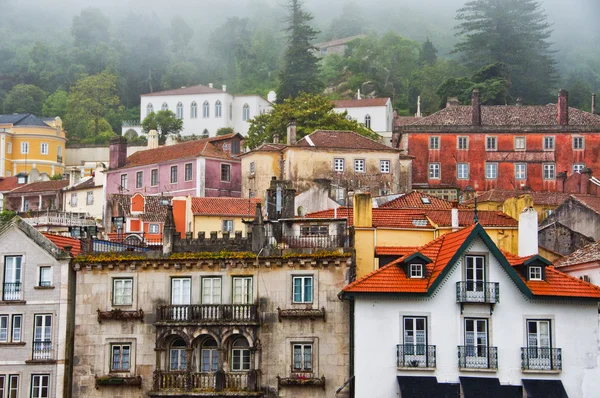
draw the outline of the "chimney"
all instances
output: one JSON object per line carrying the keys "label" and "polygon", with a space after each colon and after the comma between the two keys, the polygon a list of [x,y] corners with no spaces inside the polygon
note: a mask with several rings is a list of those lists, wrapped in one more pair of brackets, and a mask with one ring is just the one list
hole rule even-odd
{"label": "chimney", "polygon": [[353,217],[354,227],[359,228],[372,228],[372,201],[370,193],[355,193],[353,196]]}
{"label": "chimney", "polygon": [[592,170],[589,168],[585,168],[585,169],[581,171],[580,178],[580,193],[586,195],[590,193],[589,190],[590,181],[592,178]]}
{"label": "chimney", "polygon": [[213,88],[213,83],[209,83],[208,86],[211,88]]}
{"label": "chimney", "polygon": [[418,96],[417,105],[417,112],[415,116],[419,118],[422,117],[421,112],[421,98],[422,97]]}
{"label": "chimney", "polygon": [[124,167],[126,163],[127,153],[127,138],[120,136],[110,139],[109,150],[109,169],[115,169],[119,168]]}
{"label": "chimney", "polygon": [[274,144],[278,144],[279,142],[279,134],[274,134],[273,137],[273,142]]}
{"label": "chimney", "polygon": [[481,126],[481,111],[480,94],[478,89],[474,89],[472,93],[472,125],[475,126]]}
{"label": "chimney", "polygon": [[173,208],[172,204],[167,204],[167,212],[164,224],[163,231],[163,255],[170,255],[174,250],[174,241],[176,232],[176,228],[174,220]]}
{"label": "chimney", "polygon": [[523,106],[523,99],[522,97],[518,97],[516,101],[516,106],[520,107]]}
{"label": "chimney", "polygon": [[148,143],[147,148],[150,149],[154,149],[158,148],[159,144],[158,131],[156,130],[150,130],[148,134]]}
{"label": "chimney", "polygon": [[565,171],[558,173],[556,177],[556,188],[557,192],[561,192],[564,193],[565,187],[565,182],[567,178],[567,173],[568,172]]}
{"label": "chimney", "polygon": [[296,123],[295,119],[291,119],[288,123],[287,130],[287,144],[290,145],[295,145],[296,143]]}
{"label": "chimney", "polygon": [[592,94],[591,111],[592,114],[596,114],[596,93]]}
{"label": "chimney", "polygon": [[569,116],[568,111],[568,93],[565,89],[561,89],[558,94],[558,105],[557,103],[558,111],[558,124],[562,126],[568,125]]}
{"label": "chimney", "polygon": [[459,215],[458,204],[457,200],[452,202],[451,217],[451,223],[452,231],[457,231],[459,228]]}
{"label": "chimney", "polygon": [[520,214],[518,224],[518,256],[523,257],[538,254],[538,215],[536,210],[532,207],[527,207]]}
{"label": "chimney", "polygon": [[174,134],[169,134],[166,138],[165,142],[165,146],[169,146],[174,145],[178,143],[177,138]]}
{"label": "chimney", "polygon": [[363,99],[361,97],[361,94],[360,87],[357,92],[357,99],[359,100]]}
{"label": "chimney", "polygon": [[446,108],[454,107],[459,105],[458,97],[448,97],[447,99]]}
{"label": "chimney", "polygon": [[227,90],[227,86],[226,85],[222,85],[222,91],[226,92]]}

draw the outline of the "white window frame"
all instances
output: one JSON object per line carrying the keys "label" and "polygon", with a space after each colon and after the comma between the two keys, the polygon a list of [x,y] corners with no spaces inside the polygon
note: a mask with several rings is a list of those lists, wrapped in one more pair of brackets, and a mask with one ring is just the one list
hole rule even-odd
{"label": "white window frame", "polygon": [[[296,304],[305,304],[312,303],[314,299],[314,277],[311,275],[304,275],[300,276],[292,276],[292,302]],[[299,283],[297,286],[297,282]]]}
{"label": "white window frame", "polygon": [[143,187],[143,171],[137,171],[136,174],[136,188],[138,188],[138,189]]}
{"label": "white window frame", "polygon": [[171,279],[171,305],[187,305],[191,304],[191,277],[175,277]]}
{"label": "white window frame", "polygon": [[[111,343],[110,348],[110,372],[129,372],[131,368],[132,352],[133,347],[131,343]],[[118,361],[115,361],[115,349],[119,349],[119,357]],[[127,355],[124,355],[125,349],[127,347]],[[122,360],[127,357],[126,361]],[[127,365],[123,366],[125,362]],[[116,363],[119,366],[115,366]]]}
{"label": "white window frame", "polygon": [[77,193],[72,193],[70,203],[71,207],[76,207],[78,203],[78,200]]}
{"label": "white window frame", "polygon": [[544,163],[543,166],[543,179],[546,180],[555,180],[556,178],[556,165],[553,163]]}
{"label": "white window frame", "polygon": [[365,124],[364,124],[366,128],[370,129],[371,127],[371,117],[368,113],[365,117]]}
{"label": "white window frame", "polygon": [[0,342],[9,342],[9,315],[0,315]]}
{"label": "white window frame", "polygon": [[[518,136],[514,138],[514,150],[517,151],[525,151],[526,149],[526,137],[522,136]],[[521,144],[522,142],[522,146]]]}
{"label": "white window frame", "polygon": [[457,149],[462,150],[468,150],[469,148],[469,141],[468,136],[458,136],[457,139]]}
{"label": "white window frame", "polygon": [[255,162],[253,161],[251,162],[250,163],[250,174],[253,175],[255,174]]}
{"label": "white window frame", "polygon": [[168,110],[169,108],[167,103],[165,102],[164,102],[161,107],[161,110]]}
{"label": "white window frame", "polygon": [[380,160],[380,172],[385,174],[389,174],[391,170],[391,161],[389,160]]}
{"label": "white window frame", "polygon": [[39,275],[38,286],[41,287],[47,287],[52,286],[52,267],[50,266],[40,266],[39,269]]}
{"label": "white window frame", "polygon": [[153,109],[153,105],[152,103],[148,103],[147,106],[147,111],[146,116],[150,115],[154,110]]}
{"label": "white window frame", "polygon": [[198,109],[196,101],[193,101],[190,106],[190,118],[192,119],[196,119],[197,117],[197,113]]}
{"label": "white window frame", "polygon": [[469,178],[469,163],[457,163],[457,179],[464,180],[468,180]]}
{"label": "white window frame", "polygon": [[543,279],[543,271],[542,266],[533,266],[533,265],[528,267],[528,276],[529,280],[540,281],[544,280]]}
{"label": "white window frame", "polygon": [[221,231],[224,232],[230,232],[230,233],[234,231],[234,220],[232,219],[226,219],[222,220],[222,226]]}
{"label": "white window frame", "polygon": [[210,116],[210,106],[208,101],[204,101],[203,106],[203,118],[209,118]]}
{"label": "white window frame", "polygon": [[[486,136],[486,151],[497,151],[497,136]],[[493,143],[492,147],[491,145],[490,147],[490,143]]]}
{"label": "white window frame", "polygon": [[150,185],[153,186],[158,186],[159,182],[159,176],[158,169],[151,169],[151,178]]}
{"label": "white window frame", "polygon": [[440,137],[438,136],[430,136],[429,139],[429,149],[434,150],[439,150],[440,148]]}
{"label": "white window frame", "polygon": [[[34,343],[41,343],[42,351],[50,350],[52,346],[53,326],[53,318],[52,314],[34,314]],[[44,351],[41,355],[47,355]],[[41,323],[41,325],[37,324]],[[40,320],[41,322],[37,321]]]}
{"label": "white window frame", "polygon": [[422,264],[411,264],[409,265],[410,273],[410,278],[424,278],[424,265]]}
{"label": "white window frame", "polygon": [[173,184],[177,183],[178,181],[178,166],[176,165],[170,167],[170,183]]}
{"label": "white window frame", "polygon": [[[223,182],[231,182],[231,173],[232,169],[230,164],[222,163],[220,169],[220,181]],[[227,174],[226,179],[223,179],[223,174],[224,170],[227,170]]]}
{"label": "white window frame", "polygon": [[585,148],[585,141],[583,136],[576,136],[572,137],[572,144],[573,150],[584,150]]}
{"label": "white window frame", "polygon": [[179,119],[183,119],[183,112],[184,112],[183,108],[183,104],[180,102],[178,102],[176,108],[176,118]]}
{"label": "white window frame", "polygon": [[221,101],[217,100],[215,104],[215,117],[218,118],[222,117],[222,105]]}
{"label": "white window frame", "polygon": [[[312,343],[292,343],[292,372],[312,372],[314,368],[314,348]],[[309,360],[307,362],[307,356]]]}
{"label": "white window frame", "polygon": [[48,155],[49,151],[49,144],[44,142],[40,143],[40,151],[41,155]]}
{"label": "white window frame", "polygon": [[440,163],[436,162],[434,162],[428,164],[428,179],[441,179],[441,167]]}
{"label": "white window frame", "polygon": [[122,190],[126,190],[128,187],[128,175],[126,174],[121,174],[120,179],[121,184],[120,185]]}
{"label": "white window frame", "polygon": [[252,304],[254,300],[253,299],[253,277],[243,277],[232,277],[232,285],[233,287],[232,292],[233,304]]}
{"label": "white window frame", "polygon": [[[249,371],[251,367],[251,363],[252,359],[249,346],[241,347],[237,348],[234,341],[231,351],[231,372]],[[246,339],[242,337],[238,339]],[[238,366],[236,366],[236,361],[237,363]]]}
{"label": "white window frame", "polygon": [[222,278],[220,277],[208,276],[210,277],[202,277],[201,280],[202,295],[201,302],[202,305],[217,305],[222,303]]}
{"label": "white window frame", "polygon": [[186,163],[184,167],[184,181],[192,181],[193,179],[193,164],[191,163]]}
{"label": "white window frame", "polygon": [[151,234],[159,234],[160,232],[160,228],[159,224],[153,223],[151,224],[149,224],[148,233]]}
{"label": "white window frame", "polygon": [[553,136],[544,136],[543,139],[543,149],[547,151],[550,151],[555,150],[555,137]]}
{"label": "white window frame", "polygon": [[21,154],[29,154],[29,142],[21,142],[20,149],[21,147]]}
{"label": "white window frame", "polygon": [[12,142],[7,142],[7,154],[12,154]]}
{"label": "white window frame", "polygon": [[[169,348],[169,371],[183,371],[187,370],[187,346],[173,346],[174,342],[179,340],[175,340],[171,345]],[[173,365],[175,362],[176,366],[174,368]]]}
{"label": "white window frame", "polygon": [[[23,334],[22,336],[23,326],[23,315],[21,314],[13,314],[11,318],[11,341],[14,342],[22,342]],[[18,319],[18,326],[15,325],[17,324],[16,319]]]}
{"label": "white window frame", "polygon": [[514,166],[515,174],[515,180],[520,180],[518,181],[526,180],[527,178],[527,164],[525,163],[515,163]]}
{"label": "white window frame", "polygon": [[248,121],[250,118],[250,108],[248,104],[247,103],[243,105],[243,111],[242,120],[244,121]]}
{"label": "white window frame", "polygon": [[344,172],[345,160],[344,158],[334,158],[334,172]]}
{"label": "white window frame", "polygon": [[573,173],[577,172],[581,173],[586,167],[584,163],[575,163],[572,165],[572,169]]}
{"label": "white window frame", "polygon": [[426,354],[425,348],[427,344],[427,317],[421,316],[414,316],[411,315],[407,316],[403,316],[403,343],[405,347],[405,354],[416,355]]}
{"label": "white window frame", "polygon": [[485,165],[485,178],[488,179],[497,179],[498,177],[498,163],[492,162],[487,162]]}
{"label": "white window frame", "polygon": [[112,301],[112,306],[129,306],[133,304],[133,278],[113,278]]}
{"label": "white window frame", "polygon": [[93,205],[94,201],[94,193],[93,191],[89,191],[87,192],[86,201],[86,205]]}
{"label": "white window frame", "polygon": [[354,169],[355,173],[365,173],[366,171],[366,163],[365,159],[355,159],[354,162]]}

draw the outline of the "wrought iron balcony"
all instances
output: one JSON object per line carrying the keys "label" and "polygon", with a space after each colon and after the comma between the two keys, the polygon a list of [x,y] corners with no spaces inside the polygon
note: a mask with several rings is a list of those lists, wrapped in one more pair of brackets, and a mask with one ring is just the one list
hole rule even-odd
{"label": "wrought iron balcony", "polygon": [[562,370],[562,350],[558,348],[523,347],[521,349],[521,362],[522,370],[545,371],[558,371]]}
{"label": "wrought iron balcony", "polygon": [[22,286],[21,282],[12,282],[8,283],[3,283],[3,301],[18,301],[22,300],[21,291],[22,293]]}
{"label": "wrought iron balcony", "polygon": [[487,369],[494,370],[498,368],[498,362],[497,347],[468,345],[470,346],[458,346],[458,365],[460,369]]}
{"label": "wrought iron balcony", "polygon": [[463,281],[461,282],[457,282],[456,287],[456,292],[457,294],[456,299],[458,303],[482,303],[495,304],[499,302],[499,283],[495,282],[485,282]]}
{"label": "wrought iron balcony", "polygon": [[217,304],[213,305],[171,305],[159,306],[157,310],[156,324],[188,323],[204,325],[233,324],[238,324],[242,325],[251,324],[259,324],[258,305],[234,304],[227,305],[223,304]]}
{"label": "wrought iron balcony", "polygon": [[198,373],[183,371],[161,371],[159,370],[154,372],[154,382],[153,389],[150,393],[151,397],[155,393],[160,396],[169,395],[180,395],[183,391],[187,395],[194,395],[195,392],[200,393],[208,393],[212,392],[215,396],[219,396],[220,391],[224,394],[243,393],[253,396],[258,396],[263,394],[258,389],[259,384],[258,380],[259,372],[255,370],[243,372],[235,372],[227,373],[223,371]]}
{"label": "wrought iron balcony", "polygon": [[397,345],[397,368],[436,368],[436,345],[401,345]]}
{"label": "wrought iron balcony", "polygon": [[48,340],[42,341],[34,341],[33,343],[32,360],[37,361],[49,361],[54,360],[54,355],[53,351],[52,342]]}

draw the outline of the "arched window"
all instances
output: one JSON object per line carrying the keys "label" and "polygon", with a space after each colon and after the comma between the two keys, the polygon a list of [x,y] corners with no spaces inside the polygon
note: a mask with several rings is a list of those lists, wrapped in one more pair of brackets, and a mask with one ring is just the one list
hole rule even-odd
{"label": "arched window", "polygon": [[244,104],[243,109],[243,121],[248,121],[250,118],[250,108],[248,104]]}
{"label": "arched window", "polygon": [[371,119],[370,115],[366,115],[365,118],[365,127],[370,129],[371,127]]}
{"label": "arched window", "polygon": [[180,101],[177,105],[176,112],[176,118],[178,119],[182,119],[183,117],[183,105]]}
{"label": "arched window", "polygon": [[183,339],[176,339],[171,345],[169,352],[169,356],[170,370],[175,371],[187,370],[187,348],[186,344]]}
{"label": "arched window", "polygon": [[216,341],[212,338],[208,338],[202,343],[201,350],[201,372],[216,372],[218,369],[219,358],[219,354],[218,347]]}
{"label": "arched window", "polygon": [[152,103],[148,103],[147,108],[147,115],[148,115],[153,112],[153,107]]}
{"label": "arched window", "polygon": [[222,115],[222,105],[220,101],[216,101],[215,106],[215,117],[221,117]]}
{"label": "arched window", "polygon": [[166,102],[162,104],[161,109],[162,110],[168,110],[168,105]]}
{"label": "arched window", "polygon": [[232,103],[230,103],[229,106],[229,117],[231,121],[233,113]]}
{"label": "arched window", "polygon": [[208,118],[209,116],[209,102],[207,101],[205,101],[203,105],[203,116],[204,118]]}
{"label": "arched window", "polygon": [[250,370],[250,351],[248,343],[246,339],[241,337],[234,341],[232,346],[231,363],[231,371],[243,371]]}
{"label": "arched window", "polygon": [[197,104],[194,100],[191,105],[191,110],[190,117],[193,118],[197,118]]}

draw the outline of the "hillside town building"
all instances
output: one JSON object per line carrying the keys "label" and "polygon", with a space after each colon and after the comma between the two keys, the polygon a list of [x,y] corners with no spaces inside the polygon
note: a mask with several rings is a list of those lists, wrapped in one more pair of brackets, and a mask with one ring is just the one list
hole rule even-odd
{"label": "hillside town building", "polygon": [[372,130],[377,133],[382,137],[382,142],[391,147],[394,116],[394,111],[392,106],[392,102],[390,98],[361,98],[359,93],[359,98],[350,100],[336,100],[332,101],[334,105],[334,111],[340,113],[346,112],[348,117],[362,124],[367,128]]}

